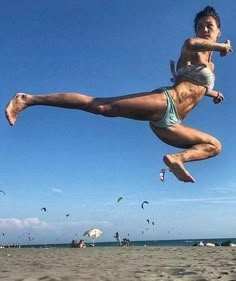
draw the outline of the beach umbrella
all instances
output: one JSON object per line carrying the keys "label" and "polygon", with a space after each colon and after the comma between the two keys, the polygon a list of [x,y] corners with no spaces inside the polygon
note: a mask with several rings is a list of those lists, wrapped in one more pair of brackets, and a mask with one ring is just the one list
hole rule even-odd
{"label": "beach umbrella", "polygon": [[89,229],[91,230],[87,230],[83,235],[84,236],[92,237],[93,239],[93,247],[94,245],[94,240],[99,237],[101,236],[102,232],[101,230],[97,229]]}

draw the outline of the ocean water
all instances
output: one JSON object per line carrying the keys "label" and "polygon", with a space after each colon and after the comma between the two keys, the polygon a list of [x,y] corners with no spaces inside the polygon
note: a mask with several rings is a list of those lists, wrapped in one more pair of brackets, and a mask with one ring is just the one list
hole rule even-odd
{"label": "ocean water", "polygon": [[[230,241],[236,244],[236,238],[215,238],[207,239],[203,238],[205,239],[197,239],[169,240],[150,240],[134,241],[130,241],[130,246],[155,246],[160,247],[164,246],[171,247],[188,247],[198,243],[202,241],[204,243],[216,243],[220,246],[223,242]],[[69,243],[67,244],[50,244],[44,245],[46,244],[34,245],[24,245],[20,246],[23,248],[25,247],[29,247],[40,248],[45,247],[66,248],[70,248],[71,244]],[[99,242],[95,241],[95,247],[115,247],[119,246],[119,242]],[[89,246],[89,242],[86,242],[86,245]]]}

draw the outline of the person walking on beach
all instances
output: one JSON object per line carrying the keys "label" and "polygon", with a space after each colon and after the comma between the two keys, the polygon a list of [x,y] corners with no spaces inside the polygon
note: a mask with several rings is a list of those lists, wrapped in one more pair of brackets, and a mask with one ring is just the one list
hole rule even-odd
{"label": "person walking on beach", "polygon": [[177,153],[164,155],[163,160],[169,169],[180,181],[187,182],[194,182],[196,181],[183,165],[187,162],[201,160],[216,156],[221,152],[221,142],[212,136],[190,127],[181,124],[182,121],[188,114],[201,100],[205,96],[210,96],[215,104],[220,103],[224,98],[223,94],[217,90],[213,90],[215,77],[213,72],[214,70],[214,65],[212,61],[212,55],[213,51],[219,52],[220,56],[223,57],[229,54],[233,51],[229,40],[223,43],[217,42],[221,34],[221,27],[220,18],[213,7],[208,6],[195,15],[194,26],[196,36],[186,39],[182,47],[180,56],[177,62],[176,70],[173,61],[171,64],[171,71],[173,75],[173,85],[165,88],[159,88],[153,91],[108,98],[94,97],[85,94],[69,92],[65,93],[56,93],[40,95],[35,95],[23,93],[19,93],[14,96],[7,105],[5,113],[9,123],[13,126],[15,123],[19,113],[29,107],[37,105],[51,106],[85,111],[89,113],[101,115],[108,117],[121,117],[144,121],[149,121],[151,129],[160,140],[169,145],[179,148],[184,150]]}

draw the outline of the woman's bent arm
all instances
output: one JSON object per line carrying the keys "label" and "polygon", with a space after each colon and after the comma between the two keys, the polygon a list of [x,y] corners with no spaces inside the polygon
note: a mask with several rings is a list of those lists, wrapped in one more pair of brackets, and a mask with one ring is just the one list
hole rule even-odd
{"label": "woman's bent arm", "polygon": [[231,48],[230,40],[228,40],[224,43],[220,43],[197,37],[195,38],[190,38],[186,40],[183,46],[183,47],[185,50],[201,52],[208,51],[217,51],[221,53],[229,53],[233,51],[232,46]]}

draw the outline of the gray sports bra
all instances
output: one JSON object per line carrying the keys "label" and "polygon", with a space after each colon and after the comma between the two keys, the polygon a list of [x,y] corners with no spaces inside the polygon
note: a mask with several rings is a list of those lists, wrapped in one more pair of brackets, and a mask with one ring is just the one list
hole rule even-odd
{"label": "gray sports bra", "polygon": [[195,83],[202,86],[206,87],[208,89],[213,89],[215,80],[215,76],[213,72],[204,64],[193,65],[189,65],[182,67],[175,72],[174,62],[170,61],[171,72],[172,72],[173,77],[172,82],[173,82],[180,79]]}

